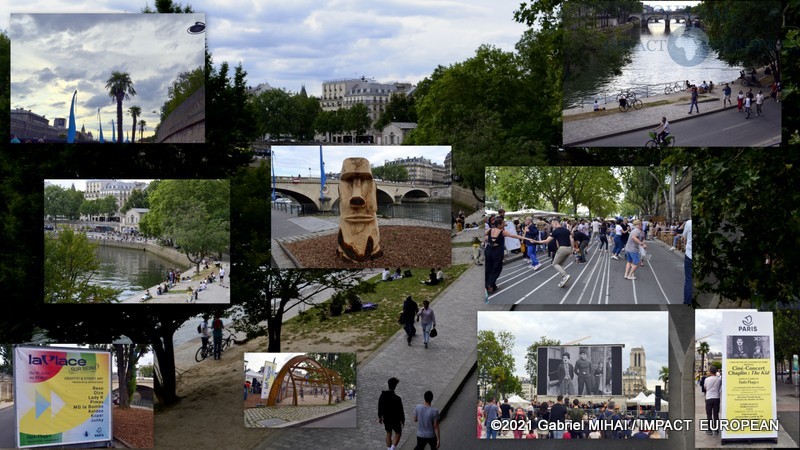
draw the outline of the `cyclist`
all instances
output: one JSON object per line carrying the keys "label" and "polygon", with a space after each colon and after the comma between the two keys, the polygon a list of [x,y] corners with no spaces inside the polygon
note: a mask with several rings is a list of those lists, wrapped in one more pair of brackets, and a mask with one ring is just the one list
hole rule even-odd
{"label": "cyclist", "polygon": [[627,100],[625,96],[621,94],[620,95],[618,98],[620,106],[621,107],[624,109],[627,108]]}
{"label": "cyclist", "polygon": [[204,314],[203,318],[203,322],[199,325],[201,341],[202,341],[202,348],[207,350],[210,337],[210,334],[208,324],[208,316]]}
{"label": "cyclist", "polygon": [[666,118],[667,117],[662,117],[661,123],[654,131],[656,134],[657,139],[656,140],[657,143],[660,144],[665,141],[665,138],[670,134],[670,130],[669,123]]}

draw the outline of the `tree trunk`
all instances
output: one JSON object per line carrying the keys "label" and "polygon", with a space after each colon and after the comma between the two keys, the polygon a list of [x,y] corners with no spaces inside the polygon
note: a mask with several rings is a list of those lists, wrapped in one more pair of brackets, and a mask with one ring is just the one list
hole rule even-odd
{"label": "tree trunk", "polygon": [[114,344],[115,354],[117,362],[118,386],[119,409],[130,409],[129,396],[126,375],[127,377],[127,365],[128,359],[125,345],[121,344]]}
{"label": "tree trunk", "polygon": [[118,92],[117,97],[117,135],[118,143],[123,143],[122,134],[123,130],[122,121],[122,103],[124,94]]}
{"label": "tree trunk", "polygon": [[156,358],[158,370],[154,379],[154,392],[159,402],[163,407],[177,403],[179,399],[176,393],[177,384],[176,379],[176,371],[174,359],[173,338],[174,330],[161,330],[162,335],[157,337],[151,342]]}
{"label": "tree trunk", "polygon": [[267,352],[280,352],[280,339],[282,319],[283,311],[281,310],[273,317],[268,319],[268,336],[269,342]]}
{"label": "tree trunk", "polygon": [[134,143],[135,141],[135,136],[137,121],[136,122],[137,116],[133,115],[132,114],[133,120],[133,125],[131,139],[131,143]]}

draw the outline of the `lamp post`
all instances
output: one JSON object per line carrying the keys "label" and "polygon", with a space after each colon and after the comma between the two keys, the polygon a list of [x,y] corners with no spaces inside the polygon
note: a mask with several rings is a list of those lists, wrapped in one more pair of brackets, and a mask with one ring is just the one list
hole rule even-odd
{"label": "lamp post", "polygon": [[775,81],[780,81],[781,79],[781,66],[780,68],[781,52],[780,54],[782,46],[780,38],[778,39],[775,45],[777,51],[776,72],[778,72],[774,75]]}

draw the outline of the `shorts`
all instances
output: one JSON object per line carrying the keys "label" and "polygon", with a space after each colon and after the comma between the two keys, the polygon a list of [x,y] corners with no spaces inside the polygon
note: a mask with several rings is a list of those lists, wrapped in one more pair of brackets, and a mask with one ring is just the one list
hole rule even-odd
{"label": "shorts", "polygon": [[639,264],[640,262],[640,253],[638,252],[626,252],[626,258],[627,262],[634,264]]}
{"label": "shorts", "polygon": [[398,434],[401,434],[402,430],[402,426],[401,426],[400,422],[393,422],[385,421],[384,419],[384,427],[387,433],[392,432],[392,431]]}

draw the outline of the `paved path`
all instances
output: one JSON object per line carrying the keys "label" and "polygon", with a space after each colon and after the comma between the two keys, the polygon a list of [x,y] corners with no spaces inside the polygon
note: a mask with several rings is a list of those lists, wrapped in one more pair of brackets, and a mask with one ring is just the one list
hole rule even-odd
{"label": "paved path", "polygon": [[[642,99],[644,106],[641,110],[631,110],[623,113],[618,110],[618,104],[607,104],[607,111],[599,113],[595,116],[570,120],[570,116],[583,113],[591,113],[591,108],[564,110],[563,135],[564,146],[586,145],[597,146],[621,146],[617,143],[600,139],[623,132],[637,130],[635,142],[631,141],[625,146],[643,146],[647,138],[647,132],[641,129],[654,129],[661,121],[661,117],[667,117],[671,125],[688,120],[694,121],[698,118],[723,111],[722,85],[712,94],[703,94],[699,96],[699,114],[688,115],[690,97],[687,91]],[[768,96],[769,88],[753,88],[754,95],[761,89],[766,94],[763,108],[768,120],[761,121],[759,130],[769,136],[780,136],[780,103],[775,103]],[[685,134],[681,137],[676,128],[672,127],[672,133],[678,139],[677,144],[681,146],[698,145]],[[711,141],[711,146],[720,146],[741,145],[732,135],[731,142]],[[728,114],[736,114],[736,108],[728,106],[729,112],[725,112],[725,120],[714,117],[716,121],[723,123],[733,120]],[[734,104],[739,89],[748,90],[738,85],[731,85]],[[652,106],[653,102],[669,101],[669,104]],[[744,122],[743,117],[736,117],[737,122]]]}
{"label": "paved path", "polygon": [[[385,431],[377,420],[377,402],[381,391],[387,389],[387,381],[392,375],[400,379],[396,392],[402,398],[406,416],[406,421],[401,440],[401,445],[409,438],[414,439],[415,431],[413,412],[415,405],[422,402],[422,394],[427,390],[434,391],[434,406],[441,408],[453,397],[454,385],[458,385],[467,374],[462,369],[472,367],[475,361],[477,311],[486,307],[475,295],[483,289],[483,267],[472,266],[437,297],[432,306],[437,316],[437,328],[441,334],[432,340],[429,349],[423,348],[420,336],[414,339],[411,346],[407,345],[404,332],[400,330],[358,367],[358,428],[338,435],[336,442],[331,442],[331,432],[320,429],[305,429],[301,439],[306,442],[326,442],[326,448],[343,449],[376,449],[385,448]],[[270,435],[255,449],[295,449],[300,435],[282,430]]]}
{"label": "paved path", "polygon": [[[200,279],[177,282],[168,294],[157,295],[157,289],[159,285],[154,286],[149,289],[152,298],[146,301],[142,301],[143,292],[138,293],[134,296],[122,300],[121,303],[140,304],[161,304],[188,303],[188,288],[190,287],[194,290],[199,288],[200,284]],[[217,275],[217,281],[207,285],[207,289],[199,292],[197,301],[192,303],[230,304],[230,263],[224,262],[220,265],[225,268],[225,275],[224,284],[219,284],[219,268],[211,266],[209,266],[211,270],[201,270],[201,274],[208,274],[213,270]],[[182,277],[192,277],[196,272],[196,266],[194,265],[180,273]],[[179,291],[179,293],[174,293],[171,291]]]}
{"label": "paved path", "polygon": [[533,271],[528,261],[522,259],[520,255],[507,259],[497,283],[501,290],[489,297],[490,304],[579,304],[583,305],[600,304],[680,304],[683,298],[683,253],[670,251],[662,241],[648,240],[648,249],[652,258],[635,271],[636,281],[623,279],[626,263],[623,256],[618,260],[610,259],[610,253],[598,251],[599,241],[594,241],[590,247],[586,264],[575,264],[575,257],[568,257],[565,269],[571,278],[564,288],[557,287],[561,277],[552,266],[551,261],[543,252],[539,254],[540,269]]}
{"label": "paved path", "polygon": [[[244,426],[250,428],[289,427],[301,425],[318,419],[333,415],[339,412],[356,407],[356,401],[345,401],[338,404],[330,405],[317,405],[309,406],[301,405],[297,406],[244,408]],[[349,425],[349,427],[356,427],[355,417]],[[346,428],[348,425],[340,425]]]}

